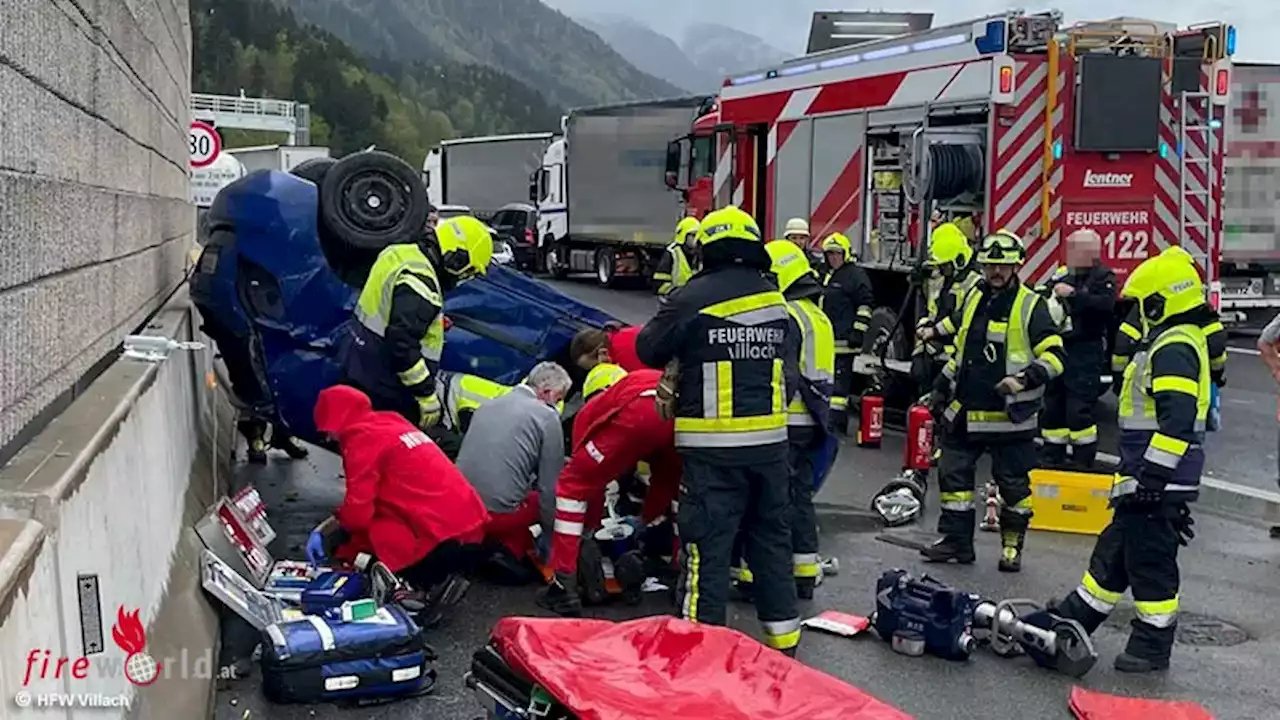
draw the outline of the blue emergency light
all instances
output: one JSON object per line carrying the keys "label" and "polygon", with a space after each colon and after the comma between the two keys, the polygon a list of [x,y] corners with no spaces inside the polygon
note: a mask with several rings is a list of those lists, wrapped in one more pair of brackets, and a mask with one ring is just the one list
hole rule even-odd
{"label": "blue emergency light", "polygon": [[1161,141],[1159,145],[1159,154],[1162,159],[1167,159],[1169,155],[1169,146],[1167,142]]}
{"label": "blue emergency light", "polygon": [[1063,145],[1061,140],[1055,140],[1052,146],[1052,150],[1053,158],[1057,160],[1061,159],[1063,155]]}
{"label": "blue emergency light", "polygon": [[1236,28],[1233,26],[1228,26],[1225,35],[1225,55],[1229,57],[1234,55],[1236,47]]}
{"label": "blue emergency light", "polygon": [[981,54],[1001,53],[1005,51],[1007,35],[1006,22],[1001,20],[987,22],[984,35],[974,37],[973,42],[976,50]]}
{"label": "blue emergency light", "polygon": [[1209,121],[1209,127],[1212,129],[1220,129],[1222,126],[1222,121],[1216,118]]}

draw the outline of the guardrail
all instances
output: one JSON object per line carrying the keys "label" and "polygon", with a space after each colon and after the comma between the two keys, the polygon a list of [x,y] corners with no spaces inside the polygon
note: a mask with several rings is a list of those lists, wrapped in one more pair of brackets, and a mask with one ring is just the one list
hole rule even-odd
{"label": "guardrail", "polygon": [[191,94],[191,108],[193,113],[204,113],[227,114],[281,118],[296,121],[297,102],[283,100],[202,94]]}

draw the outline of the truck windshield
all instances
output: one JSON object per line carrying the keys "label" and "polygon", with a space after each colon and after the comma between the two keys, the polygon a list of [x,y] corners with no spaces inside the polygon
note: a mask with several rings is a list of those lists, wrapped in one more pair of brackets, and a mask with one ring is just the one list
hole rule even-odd
{"label": "truck windshield", "polygon": [[714,137],[710,136],[701,136],[695,138],[692,144],[690,163],[691,180],[712,175],[715,170]]}

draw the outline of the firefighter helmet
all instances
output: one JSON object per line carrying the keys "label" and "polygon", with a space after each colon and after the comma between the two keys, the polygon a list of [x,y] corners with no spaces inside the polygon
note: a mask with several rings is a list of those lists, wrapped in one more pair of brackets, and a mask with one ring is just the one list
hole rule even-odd
{"label": "firefighter helmet", "polygon": [[477,275],[485,275],[493,254],[493,238],[490,229],[482,222],[472,216],[458,216],[441,222],[436,228],[435,232],[442,257],[444,269],[458,278],[464,280]]}
{"label": "firefighter helmet", "polygon": [[1121,297],[1136,300],[1145,323],[1150,327],[1159,325],[1171,317],[1187,312],[1205,304],[1204,287],[1197,268],[1178,253],[1165,252],[1140,264],[1128,278],[1121,292]]}
{"label": "firefighter helmet", "polygon": [[689,239],[696,239],[700,224],[696,218],[692,217],[684,217],[677,225],[674,237],[674,241],[679,244],[686,244]]}
{"label": "firefighter helmet", "polygon": [[934,266],[943,266],[950,265],[958,270],[968,264],[972,258],[973,252],[967,237],[959,227],[953,223],[944,223],[933,231],[930,238],[928,264]]}
{"label": "firefighter helmet", "polygon": [[708,213],[703,219],[698,229],[698,243],[705,246],[721,240],[732,239],[755,242],[762,242],[763,238],[758,225],[751,215],[735,206],[728,206]]}
{"label": "firefighter helmet", "polygon": [[765,246],[772,260],[772,272],[777,276],[780,291],[785,292],[797,281],[808,274],[816,277],[817,273],[811,266],[805,253],[793,243],[787,242],[771,242]]}
{"label": "firefighter helmet", "polygon": [[984,238],[977,254],[977,262],[986,265],[1022,265],[1025,261],[1025,249],[1021,238],[1014,233],[1004,229],[1000,229]]}
{"label": "firefighter helmet", "polygon": [[851,262],[855,259],[850,240],[844,235],[837,232],[826,237],[822,244],[821,249],[824,254],[836,252],[841,253],[845,260]]}
{"label": "firefighter helmet", "polygon": [[786,223],[784,227],[784,237],[789,238],[793,236],[801,236],[807,239],[810,235],[810,230],[808,222],[801,218],[791,218]]}

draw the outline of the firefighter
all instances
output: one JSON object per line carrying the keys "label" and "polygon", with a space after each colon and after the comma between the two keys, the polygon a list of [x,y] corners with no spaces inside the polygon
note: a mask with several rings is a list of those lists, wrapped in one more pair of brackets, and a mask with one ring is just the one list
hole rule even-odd
{"label": "firefighter", "polygon": [[1064,371],[1062,342],[1044,301],[1020,280],[1016,272],[1025,261],[1025,249],[1019,236],[1002,229],[984,238],[975,259],[983,267],[984,280],[966,296],[960,312],[921,332],[921,340],[954,337],[955,352],[935,382],[931,406],[945,406],[943,416],[946,427],[939,466],[941,516],[937,527],[942,538],[921,552],[927,561],[971,563],[975,560],[973,543],[975,510],[974,493],[976,464],[983,452],[992,455],[992,475],[999,489],[1002,549],[999,570],[1014,573],[1021,570],[1023,544],[1032,509],[1028,472],[1035,467],[1039,409],[1047,383]]}
{"label": "firefighter", "polygon": [[[1228,335],[1218,312],[1205,303],[1195,310],[1195,320],[1204,332],[1209,345],[1211,378],[1217,387],[1226,387],[1225,373],[1227,358]],[[1111,365],[1114,389],[1118,390],[1124,369],[1137,350],[1145,343],[1141,330],[1142,324],[1138,309],[1135,305],[1130,309],[1115,336]],[[1195,260],[1186,250],[1178,246],[1171,246],[1160,254],[1179,258],[1195,267]]]}
{"label": "firefighter", "polygon": [[1077,589],[1052,609],[1059,615],[1075,619],[1091,634],[1106,618],[1127,589],[1132,590],[1137,614],[1124,652],[1115,659],[1115,668],[1123,672],[1148,672],[1168,668],[1177,622],[1179,581],[1178,548],[1194,537],[1189,506],[1197,497],[1205,460],[1203,445],[1211,394],[1210,354],[1203,327],[1204,286],[1194,265],[1164,253],[1139,265],[1124,285],[1121,297],[1136,301],[1149,346],[1137,352],[1125,370],[1119,399],[1120,464],[1111,493],[1115,513],[1111,524],[1099,535],[1086,572]]}
{"label": "firefighter", "polygon": [[[590,540],[602,517],[608,484],[633,470],[640,461],[647,461],[651,469],[650,487],[640,514],[645,524],[667,513],[678,492],[682,465],[674,444],[674,423],[659,416],[653,399],[662,372],[650,369],[628,373],[615,364],[599,364],[589,372],[583,386],[585,404],[574,421],[571,455],[555,485],[555,514],[549,563],[554,574],[548,586],[538,595],[538,604],[560,615],[577,616],[581,611],[581,595],[596,603],[603,598],[603,577],[578,566],[584,533]],[[645,563],[639,551],[628,551],[614,561],[615,574],[628,601],[637,601],[645,576]]]}
{"label": "firefighter", "polygon": [[790,241],[807,253],[811,239],[809,224],[804,218],[794,217],[787,220],[784,226],[783,239]]}
{"label": "firefighter", "polygon": [[[926,299],[927,313],[917,322],[917,330],[935,325],[944,318],[952,316],[961,305],[964,298],[981,280],[982,275],[973,265],[973,250],[964,232],[955,223],[943,223],[931,233],[927,265],[939,276],[936,294],[927,294]],[[936,377],[955,349],[950,345],[939,341],[924,342],[918,338],[913,353],[913,371],[922,388],[922,395],[929,392]]]}
{"label": "firefighter", "polygon": [[823,295],[817,272],[811,268],[808,258],[802,250],[789,243],[771,243],[766,247],[773,260],[772,268],[786,301],[792,324],[790,338],[794,338],[788,357],[799,361],[788,374],[787,430],[789,444],[793,509],[791,516],[792,560],[798,597],[811,600],[821,575],[817,523],[813,500],[816,484],[814,455],[824,447],[828,425],[835,364],[835,341],[831,322],[816,303]]}
{"label": "firefighter", "polygon": [[830,318],[835,334],[836,371],[831,406],[831,428],[841,433],[847,433],[849,408],[852,400],[855,358],[862,348],[864,336],[868,329],[874,303],[873,289],[868,274],[854,263],[854,255],[849,239],[841,233],[833,233],[822,242],[822,250],[829,271],[824,280],[825,289],[820,306]]}
{"label": "firefighter", "polygon": [[673,240],[666,248],[653,275],[654,281],[658,283],[657,292],[659,296],[664,297],[685,284],[695,271],[697,266],[697,245],[696,240],[699,223],[696,218],[686,217],[678,223]]}
{"label": "firefighter", "polygon": [[1063,375],[1052,382],[1048,388],[1041,432],[1044,443],[1047,463],[1054,466],[1064,466],[1069,446],[1072,463],[1082,471],[1092,468],[1097,451],[1098,433],[1095,410],[1101,391],[1101,376],[1106,366],[1105,338],[1114,314],[1116,286],[1114,273],[1101,263],[1102,238],[1095,230],[1081,228],[1066,238],[1066,266],[1054,274],[1044,290],[1065,310],[1061,326],[1065,354]]}
{"label": "firefighter", "polygon": [[492,237],[487,227],[474,217],[462,216],[443,221],[433,230],[427,229],[417,242],[392,244],[380,251],[360,294],[354,312],[358,322],[352,324],[339,352],[347,383],[364,390],[377,409],[398,412],[417,426],[434,431],[443,414],[433,375],[437,371],[444,345],[443,296],[458,283],[486,273],[493,252]]}
{"label": "firefighter", "polygon": [[[783,360],[789,324],[786,302],[769,271],[772,263],[758,226],[751,216],[733,205],[711,212],[702,221],[699,236],[703,268],[666,304],[638,335],[636,348],[642,362],[656,369],[678,364],[674,399],[675,443],[685,464],[677,521],[683,546],[678,596],[685,619],[719,625],[726,623],[732,549],[740,525],[748,532],[747,558],[756,578],[755,601],[767,645],[794,656],[801,635],[792,570],[790,524],[791,501]],[[659,387],[659,400],[667,394]]]}

